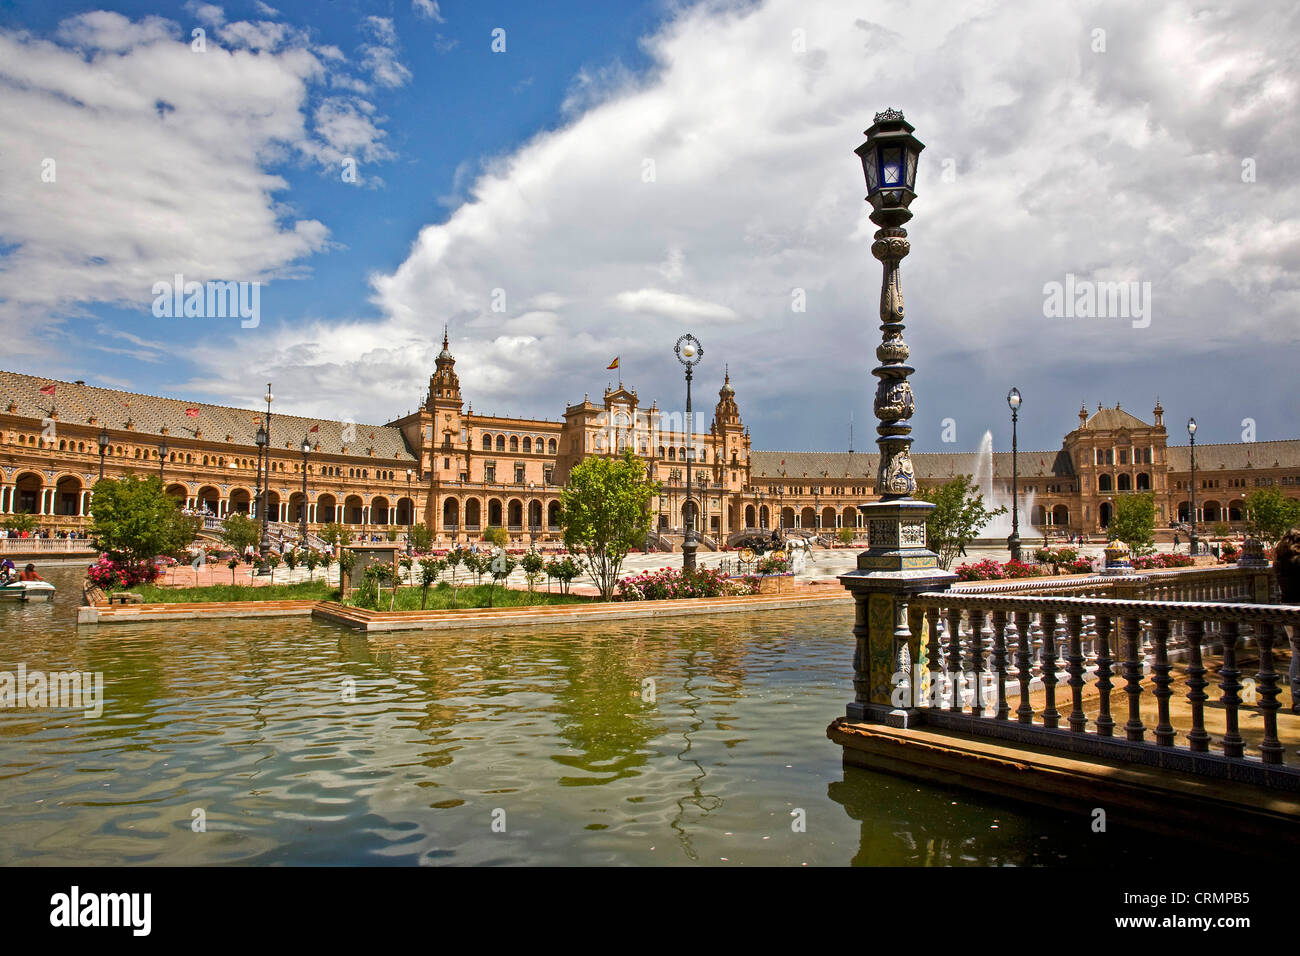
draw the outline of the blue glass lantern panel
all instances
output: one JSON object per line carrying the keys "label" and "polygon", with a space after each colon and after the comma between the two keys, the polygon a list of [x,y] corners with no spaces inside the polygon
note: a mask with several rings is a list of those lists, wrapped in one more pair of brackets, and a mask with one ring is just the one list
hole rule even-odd
{"label": "blue glass lantern panel", "polygon": [[904,150],[899,147],[888,147],[881,150],[881,180],[884,187],[904,185]]}

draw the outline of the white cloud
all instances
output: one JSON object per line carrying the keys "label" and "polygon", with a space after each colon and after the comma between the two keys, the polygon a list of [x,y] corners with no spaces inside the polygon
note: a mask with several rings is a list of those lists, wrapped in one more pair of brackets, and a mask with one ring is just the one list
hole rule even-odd
{"label": "white cloud", "polygon": [[435,22],[442,23],[446,22],[439,9],[439,3],[434,0],[412,0],[412,9],[418,17],[425,19],[430,19]]}
{"label": "white cloud", "polygon": [[630,313],[647,313],[685,321],[709,320],[726,322],[738,318],[735,312],[727,306],[702,300],[686,295],[649,288],[620,292],[611,299],[622,311]]}

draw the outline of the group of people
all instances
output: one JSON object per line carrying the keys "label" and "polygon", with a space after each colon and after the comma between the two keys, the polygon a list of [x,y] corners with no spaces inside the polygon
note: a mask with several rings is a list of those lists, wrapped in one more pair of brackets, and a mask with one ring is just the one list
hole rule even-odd
{"label": "group of people", "polygon": [[0,584],[8,584],[14,581],[40,581],[44,579],[36,572],[34,563],[28,563],[22,571],[18,572],[15,564],[11,559],[5,558],[0,564]]}
{"label": "group of people", "polygon": [[74,530],[66,531],[61,530],[52,532],[48,529],[36,529],[31,531],[0,528],[0,539],[11,538],[27,539],[31,538],[46,539],[85,539],[87,536],[85,532],[79,532]]}

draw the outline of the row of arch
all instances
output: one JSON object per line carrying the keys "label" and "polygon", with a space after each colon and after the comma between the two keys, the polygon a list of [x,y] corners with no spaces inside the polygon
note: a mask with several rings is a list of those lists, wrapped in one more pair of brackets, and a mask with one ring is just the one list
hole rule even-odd
{"label": "row of arch", "polygon": [[544,505],[541,500],[535,499],[526,502],[518,498],[503,499],[490,497],[485,503],[472,496],[462,503],[459,498],[450,497],[444,500],[442,508],[442,527],[449,530],[461,528],[462,520],[466,529],[485,527],[503,527],[521,529],[528,527],[543,527],[543,512],[546,518],[545,526],[552,529],[559,527],[560,501],[552,500]]}
{"label": "row of arch", "polygon": [[[545,442],[541,436],[534,438],[526,436],[522,440],[522,452],[531,454],[534,450],[539,454],[546,453],[554,456],[557,452],[557,439],[552,438]],[[519,436],[513,435],[508,437],[503,434],[497,434],[495,438],[495,451],[504,451],[508,450],[512,452],[519,452],[521,448],[521,442]],[[488,433],[484,433],[481,440],[481,449],[485,451],[493,450],[494,436]]]}
{"label": "row of arch", "polygon": [[1122,473],[1115,477],[1109,474],[1102,474],[1097,477],[1098,492],[1125,491],[1151,491],[1151,479],[1148,473],[1143,472],[1136,475],[1135,486],[1133,477],[1126,473]]}

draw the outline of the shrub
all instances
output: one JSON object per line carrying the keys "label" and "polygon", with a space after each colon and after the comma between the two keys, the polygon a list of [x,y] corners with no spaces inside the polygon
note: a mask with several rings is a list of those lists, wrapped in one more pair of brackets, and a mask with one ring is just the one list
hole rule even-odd
{"label": "shrub", "polygon": [[128,588],[143,583],[152,583],[162,574],[152,561],[130,561],[110,558],[104,554],[96,563],[88,568],[87,577],[95,585],[106,591]]}
{"label": "shrub", "polygon": [[629,601],[704,598],[753,594],[757,592],[759,578],[752,576],[730,578],[717,569],[699,568],[689,573],[673,567],[655,570],[649,570],[621,579],[618,583],[617,600]]}

